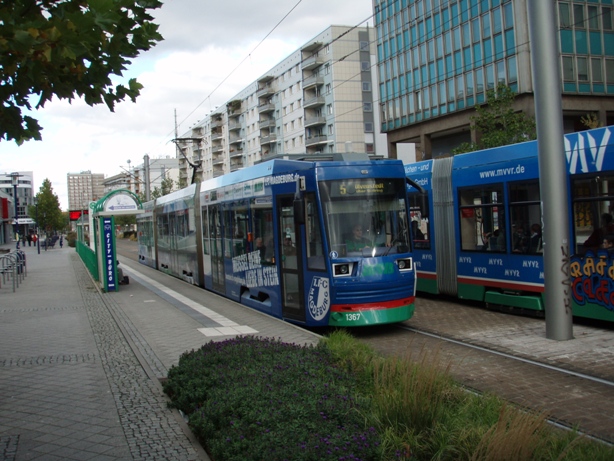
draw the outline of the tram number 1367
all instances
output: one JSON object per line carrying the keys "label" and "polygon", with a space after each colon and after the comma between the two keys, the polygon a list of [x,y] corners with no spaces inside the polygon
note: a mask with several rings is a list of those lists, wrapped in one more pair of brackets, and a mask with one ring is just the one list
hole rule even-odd
{"label": "tram number 1367", "polygon": [[345,316],[345,320],[348,321],[353,321],[351,322],[359,321],[361,317],[361,314],[359,313],[346,313]]}

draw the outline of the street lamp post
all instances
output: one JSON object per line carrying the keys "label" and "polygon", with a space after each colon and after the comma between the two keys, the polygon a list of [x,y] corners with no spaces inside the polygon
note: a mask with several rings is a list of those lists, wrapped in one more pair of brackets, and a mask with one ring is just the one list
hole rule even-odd
{"label": "street lamp post", "polygon": [[16,172],[11,173],[11,183],[13,187],[14,209],[14,233],[17,241],[16,246],[19,250],[19,235],[18,212],[18,207],[17,188],[19,181],[20,174]]}
{"label": "street lamp post", "polygon": [[36,213],[36,231],[35,233],[36,237],[37,251],[39,255],[40,253],[40,227],[38,219],[38,201],[37,197],[34,197],[34,201]]}

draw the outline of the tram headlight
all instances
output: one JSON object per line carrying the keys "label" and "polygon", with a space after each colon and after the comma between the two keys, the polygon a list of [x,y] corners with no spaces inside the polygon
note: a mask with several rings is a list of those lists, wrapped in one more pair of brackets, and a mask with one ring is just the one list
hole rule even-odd
{"label": "tram headlight", "polygon": [[337,264],[333,264],[333,273],[335,277],[339,277],[350,276],[352,271],[352,263],[335,263]]}
{"label": "tram headlight", "polygon": [[404,259],[400,259],[396,260],[396,263],[400,271],[407,271],[412,270],[413,266],[411,258],[402,258]]}

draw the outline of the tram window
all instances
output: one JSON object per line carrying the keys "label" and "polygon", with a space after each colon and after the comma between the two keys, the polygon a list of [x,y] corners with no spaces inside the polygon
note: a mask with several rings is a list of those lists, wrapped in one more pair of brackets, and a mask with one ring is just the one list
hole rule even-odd
{"label": "tram window", "polygon": [[310,194],[305,197],[306,203],[306,210],[307,214],[306,227],[306,237],[308,244],[307,249],[307,254],[308,268],[312,270],[325,270],[324,254],[321,230],[317,209],[317,203],[313,194]]}
{"label": "tram window", "polygon": [[[422,216],[421,211],[421,206],[424,200],[420,194],[410,194],[408,198],[410,203],[410,216],[411,224],[410,228],[413,247],[417,249],[430,249],[431,247],[429,223],[429,219]],[[429,206],[428,201],[431,198],[427,198],[427,207]]]}
{"label": "tram window", "polygon": [[541,214],[539,181],[535,180],[509,184],[509,193],[511,232],[511,252],[520,254],[529,253],[533,254],[542,252],[541,229]]}
{"label": "tram window", "polygon": [[221,232],[222,226],[222,212],[220,206],[211,206],[209,210],[209,229],[211,240],[211,253],[214,258],[221,258],[223,254],[223,241]]}
{"label": "tram window", "polygon": [[[275,262],[275,248],[273,237],[273,219],[272,198],[266,198],[252,199],[250,205],[252,221],[251,242],[251,251],[260,251],[259,248],[265,248],[261,253],[261,262],[270,264]],[[263,246],[258,246],[261,241]]]}
{"label": "tram window", "polygon": [[158,236],[159,244],[167,247],[169,243],[168,230],[168,217],[165,213],[164,215],[158,216],[157,221]]}
{"label": "tram window", "polygon": [[247,211],[247,206],[243,203],[233,203],[234,207],[230,212],[232,227],[232,242],[231,249],[233,257],[239,256],[247,253],[248,216]]}
{"label": "tram window", "polygon": [[329,250],[341,257],[369,257],[397,252],[409,252],[409,242],[408,219],[404,194],[405,186],[401,181],[374,178],[357,181],[325,181],[320,183],[320,189],[322,194],[323,214],[326,220],[326,228],[328,235]]}
{"label": "tram window", "polygon": [[210,236],[209,233],[209,228],[208,209],[204,206],[201,211],[201,220],[203,229],[202,230],[203,236],[202,234],[203,244],[203,254],[208,255],[210,254],[209,243]]}
{"label": "tram window", "polygon": [[223,229],[224,251],[224,258],[231,258],[233,249],[232,247],[233,239],[233,229],[232,225],[233,221],[233,217],[232,210],[228,209],[223,211],[224,221]]}
{"label": "tram window", "polygon": [[597,251],[606,233],[614,233],[614,221],[612,217],[614,213],[614,176],[601,175],[572,180],[573,222],[574,231],[575,253],[583,254],[587,251]]}
{"label": "tram window", "polygon": [[498,184],[484,187],[463,189],[459,190],[461,249],[465,251],[480,251],[505,252],[507,239],[506,235],[505,214],[503,203],[503,186]]}

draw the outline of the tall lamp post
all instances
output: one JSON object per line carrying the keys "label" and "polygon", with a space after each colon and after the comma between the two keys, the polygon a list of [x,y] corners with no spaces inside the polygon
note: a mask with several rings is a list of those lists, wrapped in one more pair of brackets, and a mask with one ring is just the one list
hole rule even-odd
{"label": "tall lamp post", "polygon": [[11,173],[11,183],[13,187],[14,209],[14,232],[17,243],[16,244],[18,250],[19,248],[19,235],[18,212],[18,207],[17,188],[19,181],[18,177],[22,176],[17,172],[13,172],[15,173]]}
{"label": "tall lamp post", "polygon": [[37,251],[39,255],[40,253],[40,234],[39,230],[40,228],[38,218],[38,198],[34,196],[34,202],[36,211],[35,216],[36,214],[36,231],[35,233],[36,237]]}

